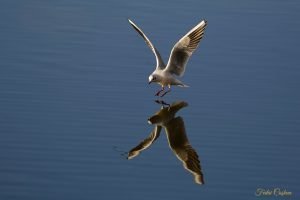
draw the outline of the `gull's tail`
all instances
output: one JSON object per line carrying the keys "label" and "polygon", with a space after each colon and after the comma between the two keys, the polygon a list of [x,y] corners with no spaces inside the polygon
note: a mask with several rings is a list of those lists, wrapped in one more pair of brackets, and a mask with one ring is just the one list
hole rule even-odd
{"label": "gull's tail", "polygon": [[182,83],[177,86],[182,87],[191,87]]}
{"label": "gull's tail", "polygon": [[176,85],[180,87],[189,87],[189,86],[184,84],[184,83],[177,79],[174,80],[172,85]]}

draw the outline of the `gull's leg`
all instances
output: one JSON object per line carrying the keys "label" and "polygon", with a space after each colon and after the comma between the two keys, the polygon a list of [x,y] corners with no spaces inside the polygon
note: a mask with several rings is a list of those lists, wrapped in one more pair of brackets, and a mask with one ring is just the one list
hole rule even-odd
{"label": "gull's leg", "polygon": [[169,89],[169,90],[163,93],[160,97],[162,97],[166,95],[167,93],[171,92],[171,89]]}
{"label": "gull's leg", "polygon": [[159,96],[162,91],[164,91],[165,87],[164,89],[164,86],[162,86],[162,89],[158,91],[155,95],[155,96]]}
{"label": "gull's leg", "polygon": [[160,97],[163,97],[164,96],[171,91],[171,85],[168,85],[168,89],[169,87],[168,91],[164,92]]}

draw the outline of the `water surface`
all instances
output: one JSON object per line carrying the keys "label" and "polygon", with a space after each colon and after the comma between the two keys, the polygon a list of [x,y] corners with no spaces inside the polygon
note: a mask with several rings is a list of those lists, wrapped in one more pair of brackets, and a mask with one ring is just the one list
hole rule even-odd
{"label": "water surface", "polygon": [[[192,199],[256,199],[255,192],[258,188],[281,188],[293,192],[292,199],[299,199],[299,170],[300,92],[300,60],[298,54],[300,27],[300,3],[296,1],[198,1],[192,0],[183,2],[176,0],[171,2],[149,1],[68,1],[11,1],[5,0],[0,2],[0,41],[0,56],[1,60],[0,75],[0,163],[0,199]],[[205,186],[196,185],[191,176],[169,149],[167,140],[164,134],[153,146],[134,159],[128,161],[120,154],[130,149],[149,134],[153,127],[147,123],[147,119],[160,108],[154,95],[159,86],[147,84],[147,78],[156,62],[149,49],[128,23],[127,18],[134,20],[144,31],[159,50],[166,61],[175,42],[202,19],[208,20],[208,27],[199,48],[190,59],[183,81],[191,88],[175,88],[163,99],[169,103],[180,100],[188,102],[189,106],[178,113],[184,118],[186,132],[193,147],[198,152],[205,177]]]}

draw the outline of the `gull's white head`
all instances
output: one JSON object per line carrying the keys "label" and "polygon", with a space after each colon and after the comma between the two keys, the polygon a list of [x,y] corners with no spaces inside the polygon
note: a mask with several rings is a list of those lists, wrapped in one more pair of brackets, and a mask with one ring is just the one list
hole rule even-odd
{"label": "gull's white head", "polygon": [[151,74],[149,77],[149,84],[153,82],[159,82],[160,81],[160,77],[156,74]]}

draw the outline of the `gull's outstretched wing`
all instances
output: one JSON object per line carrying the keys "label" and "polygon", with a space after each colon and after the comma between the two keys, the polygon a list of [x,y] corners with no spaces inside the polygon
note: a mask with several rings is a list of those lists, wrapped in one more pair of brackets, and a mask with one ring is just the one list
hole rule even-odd
{"label": "gull's outstretched wing", "polygon": [[138,26],[129,19],[128,20],[129,22],[138,33],[142,36],[146,43],[150,48],[154,54],[156,58],[156,64],[157,64],[156,68],[162,69],[161,70],[165,68],[165,65],[158,51],[151,42],[148,38]]}
{"label": "gull's outstretched wing", "polygon": [[169,60],[165,69],[171,73],[181,76],[184,74],[187,62],[192,54],[198,46],[199,43],[204,34],[204,31],[206,27],[207,23],[207,21],[203,20],[201,22],[192,29],[175,44],[172,50],[170,55]]}
{"label": "gull's outstretched wing", "polygon": [[150,135],[139,144],[135,147],[129,151],[127,159],[131,159],[135,157],[140,154],[140,152],[146,149],[151,146],[152,143],[159,137],[161,130],[161,126],[155,126],[154,130],[150,133]]}
{"label": "gull's outstretched wing", "polygon": [[199,159],[197,153],[192,147],[189,142],[187,137],[183,120],[181,117],[177,117],[173,119],[165,126],[169,144],[170,147],[177,157],[183,164],[184,168],[193,174],[196,183],[200,184],[204,184],[204,182],[203,173],[202,173]]}

